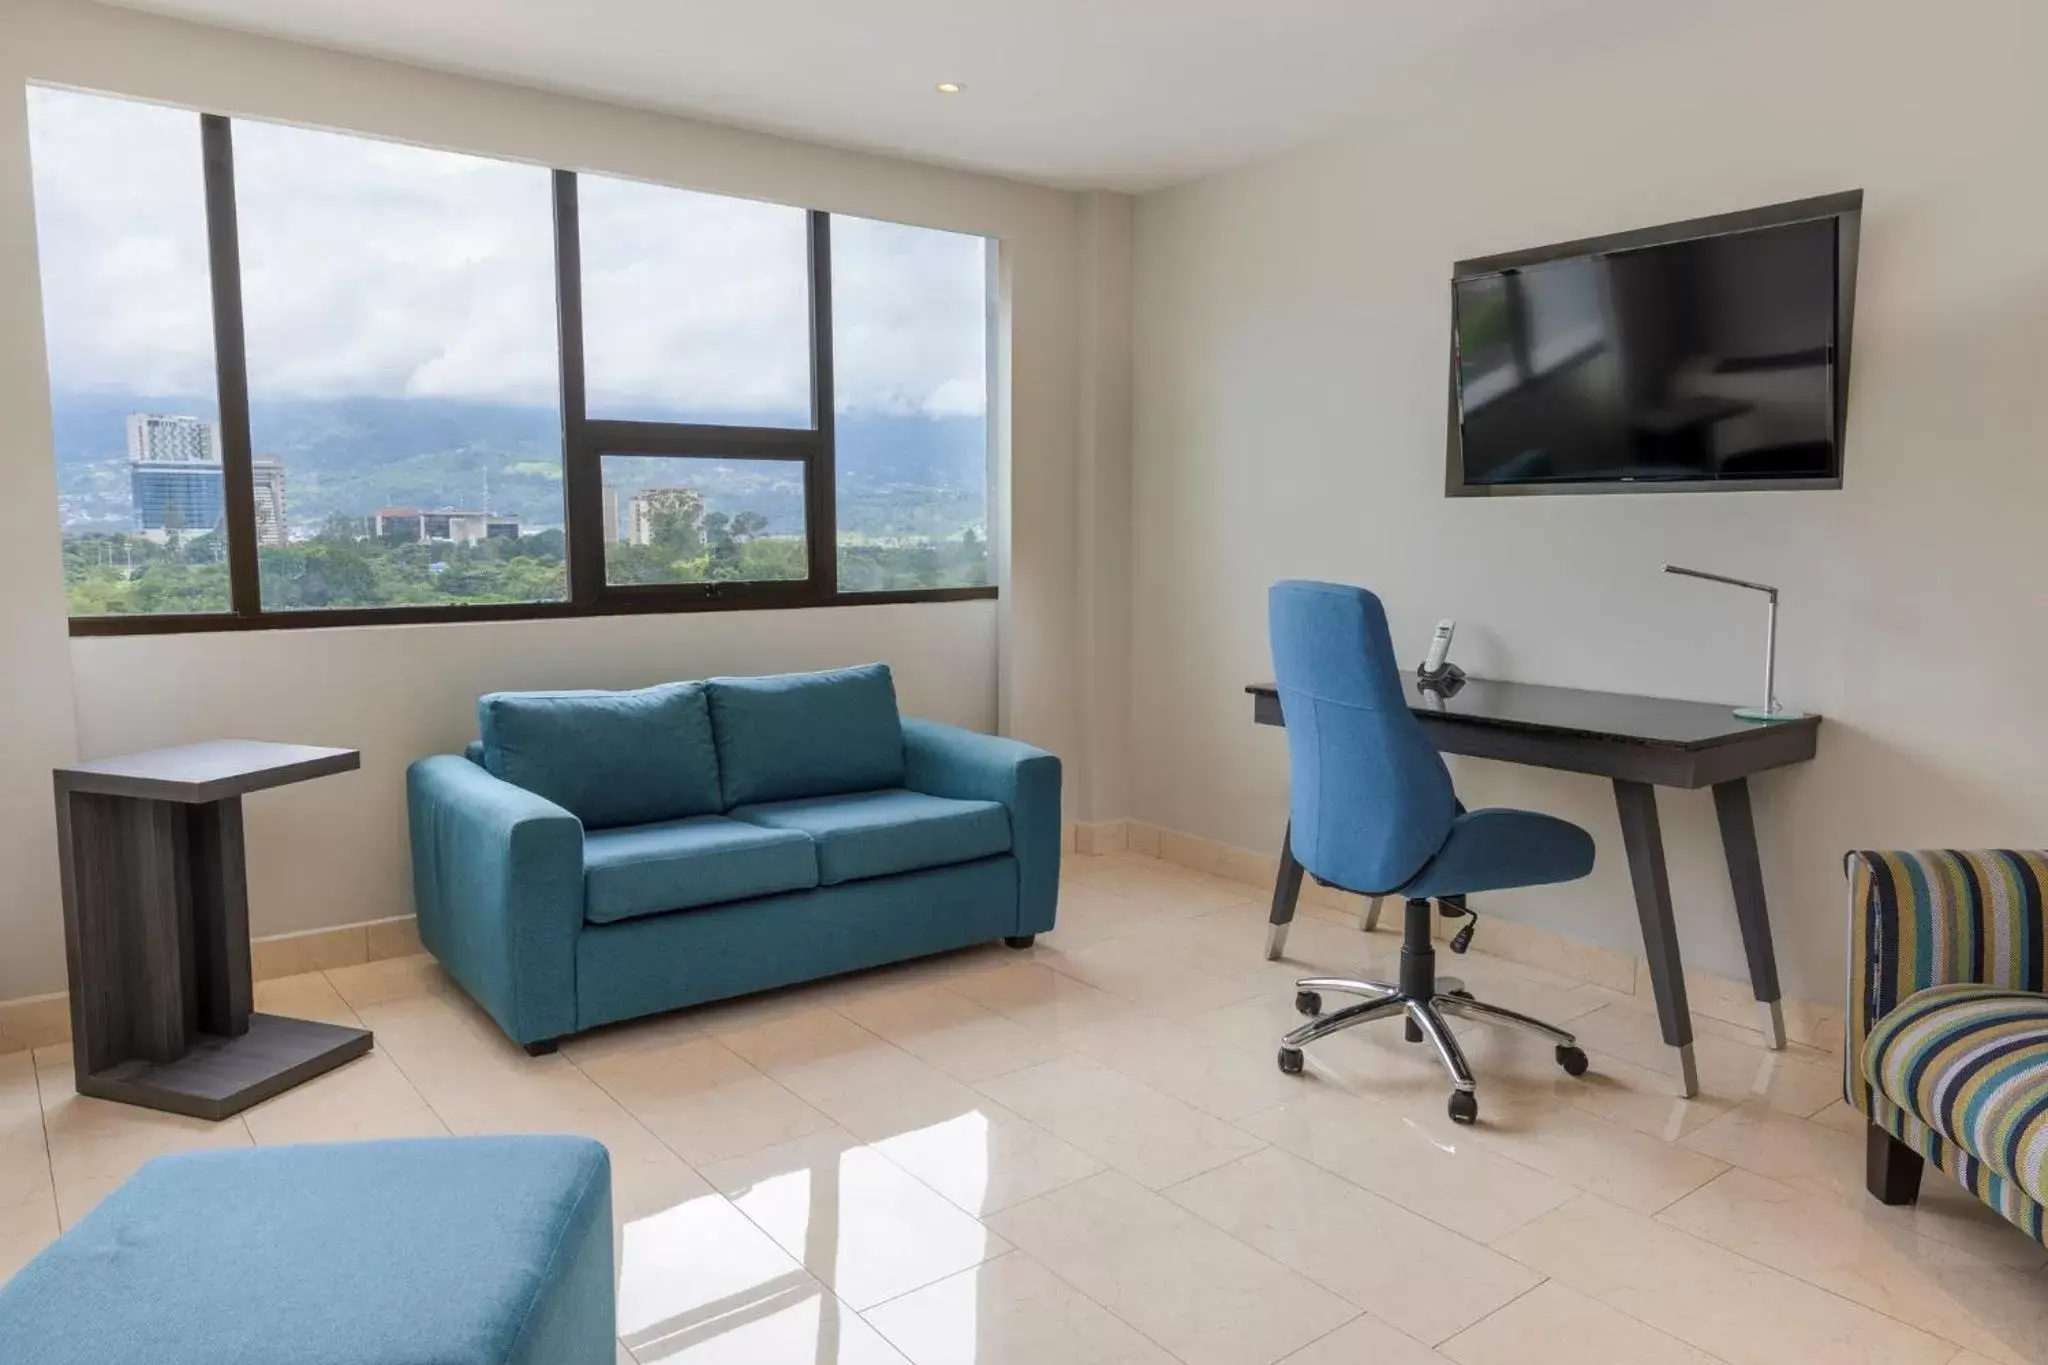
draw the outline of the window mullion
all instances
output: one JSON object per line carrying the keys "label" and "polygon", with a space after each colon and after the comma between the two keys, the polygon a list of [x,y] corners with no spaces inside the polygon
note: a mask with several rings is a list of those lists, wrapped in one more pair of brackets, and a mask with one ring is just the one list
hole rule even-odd
{"label": "window mullion", "polygon": [[247,367],[230,120],[220,115],[201,115],[201,125],[207,230],[222,462],[222,486],[232,614],[252,617],[260,612],[260,572],[255,514]]}
{"label": "window mullion", "polygon": [[579,610],[595,611],[604,592],[606,529],[604,525],[600,451],[592,445],[588,431],[577,176],[572,171],[554,171],[554,202],[561,418],[563,431],[565,548],[569,599]]}
{"label": "window mullion", "polygon": [[837,596],[836,434],[833,359],[830,215],[820,210],[809,213],[809,261],[811,320],[811,366],[813,425],[820,439],[806,470],[806,506],[811,565],[811,583],[820,601]]}

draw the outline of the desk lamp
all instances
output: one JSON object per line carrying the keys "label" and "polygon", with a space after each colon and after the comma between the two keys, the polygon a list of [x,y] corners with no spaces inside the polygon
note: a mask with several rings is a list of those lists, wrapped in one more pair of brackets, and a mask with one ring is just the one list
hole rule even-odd
{"label": "desk lamp", "polygon": [[1738,718],[1766,722],[1780,722],[1805,718],[1805,712],[1780,708],[1775,691],[1775,644],[1779,589],[1774,586],[1666,563],[1662,572],[1730,585],[1766,594],[1768,602],[1767,642],[1766,646],[1764,702],[1763,707],[1738,707],[1733,710]]}

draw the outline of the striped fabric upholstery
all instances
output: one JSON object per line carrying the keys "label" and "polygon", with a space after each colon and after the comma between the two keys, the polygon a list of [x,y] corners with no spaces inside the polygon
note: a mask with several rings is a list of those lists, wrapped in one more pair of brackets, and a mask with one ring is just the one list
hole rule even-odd
{"label": "striped fabric upholstery", "polygon": [[2048,1243],[2048,1208],[1957,1145],[1947,1142],[1920,1120],[1875,1092],[1871,1117],[1880,1126],[1918,1152],[1983,1202],[2036,1240]]}
{"label": "striped fabric upholstery", "polygon": [[1912,996],[1876,1024],[1865,1047],[1864,1070],[1878,1092],[2036,1200],[2048,1199],[2048,995],[1999,987],[1964,984],[1933,987]]}
{"label": "striped fabric upholstery", "polygon": [[1848,857],[1851,892],[1846,1099],[1868,1113],[1867,1084],[1859,1060],[1872,1027],[1913,993],[1935,985],[1971,983],[2040,991],[2048,980],[2043,958],[2048,929],[2043,893],[2048,884],[2048,853],[2007,851],[1857,852]]}
{"label": "striped fabric upholstery", "polygon": [[2038,1241],[2048,1239],[2048,1000],[2035,995],[2048,987],[2043,941],[2048,941],[2048,853],[1997,851],[1853,852],[1846,861],[1851,887],[1845,1098]]}

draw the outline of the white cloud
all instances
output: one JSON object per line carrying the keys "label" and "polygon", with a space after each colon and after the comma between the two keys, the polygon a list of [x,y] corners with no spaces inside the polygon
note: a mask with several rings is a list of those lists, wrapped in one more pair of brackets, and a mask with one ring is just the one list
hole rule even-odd
{"label": "white cloud", "polygon": [[[233,127],[251,397],[428,396],[552,403],[557,390],[550,174],[543,168],[237,119]],[[581,180],[587,370],[593,415],[661,407],[737,413],[801,413],[809,406],[805,216],[802,210],[585,175]],[[208,395],[214,386],[198,121],[190,112],[37,88],[30,91],[31,137],[51,367],[58,388]],[[985,245],[979,238],[845,218],[834,220],[836,395],[842,410],[978,415],[985,405]]]}

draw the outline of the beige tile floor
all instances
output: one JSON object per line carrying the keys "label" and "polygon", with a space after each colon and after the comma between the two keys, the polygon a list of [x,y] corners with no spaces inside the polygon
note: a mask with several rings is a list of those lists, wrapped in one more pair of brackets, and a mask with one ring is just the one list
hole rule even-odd
{"label": "beige tile floor", "polygon": [[1313,911],[1296,923],[1287,963],[1265,963],[1258,891],[1132,855],[1069,859],[1060,926],[1026,954],[993,947],[597,1032],[542,1060],[525,1057],[423,957],[265,982],[262,1008],[371,1026],[378,1046],[369,1057],[218,1125],[76,1097],[64,1048],[0,1057],[0,1273],[9,1273],[153,1154],[205,1146],[472,1132],[579,1131],[606,1142],[615,1164],[621,1362],[771,1365],[1390,1365],[1584,1362],[1962,1365],[2048,1361],[2048,1254],[1932,1172],[1918,1208],[1884,1209],[1863,1195],[1861,1120],[1839,1103],[1836,1059],[1810,1047],[1773,1055],[1742,1028],[1699,1020],[1702,1097],[1676,1101],[1648,1002],[1474,951],[1453,968],[1482,994],[1571,1025],[1593,1053],[1593,1073],[1571,1080],[1533,1040],[1460,1026],[1481,1080],[1482,1124],[1451,1126],[1436,1064],[1388,1024],[1319,1043],[1304,1077],[1277,1073],[1275,1035],[1291,1025],[1294,976],[1390,962],[1397,941]]}

